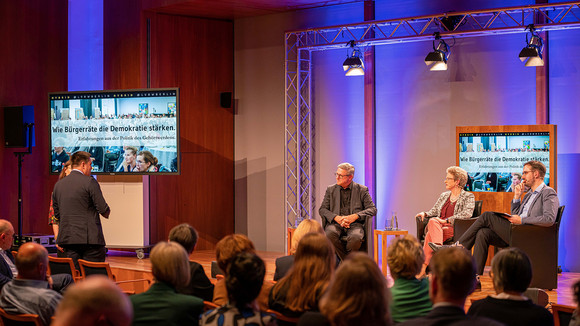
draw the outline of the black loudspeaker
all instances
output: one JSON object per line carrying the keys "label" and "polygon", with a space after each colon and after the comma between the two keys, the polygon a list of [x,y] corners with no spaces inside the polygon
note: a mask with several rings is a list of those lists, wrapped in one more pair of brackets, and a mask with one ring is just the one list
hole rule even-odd
{"label": "black loudspeaker", "polygon": [[223,108],[231,108],[232,104],[232,92],[221,92],[220,95],[220,106]]}
{"label": "black loudspeaker", "polygon": [[[15,148],[24,147],[28,147],[28,133],[25,124],[34,124],[34,106],[21,106],[17,107],[4,107],[4,139],[5,147],[11,147]],[[33,134],[32,140],[34,140],[34,136]],[[34,146],[34,141],[32,145]]]}

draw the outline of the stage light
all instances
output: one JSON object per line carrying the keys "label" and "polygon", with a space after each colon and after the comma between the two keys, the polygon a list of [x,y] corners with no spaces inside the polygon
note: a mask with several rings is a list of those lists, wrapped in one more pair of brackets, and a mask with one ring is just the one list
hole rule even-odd
{"label": "stage light", "polygon": [[[447,70],[447,62],[450,52],[450,48],[440,36],[437,31],[435,34],[435,39],[433,42],[433,52],[428,53],[425,59],[425,64],[428,66],[433,65],[430,69],[432,71],[440,71]],[[439,41],[436,47],[435,45],[435,41]]]}
{"label": "stage light", "polygon": [[[343,67],[346,76],[359,76],[364,75],[364,64],[361,51],[355,47],[354,41],[349,41],[347,44],[351,47],[347,51],[347,58],[343,63]],[[349,55],[350,49],[352,51]]]}
{"label": "stage light", "polygon": [[525,67],[534,66],[543,66],[544,62],[542,57],[543,47],[543,40],[536,31],[532,23],[525,28],[530,31],[526,35],[526,47],[523,48],[519,54],[519,59],[523,62],[525,61]]}

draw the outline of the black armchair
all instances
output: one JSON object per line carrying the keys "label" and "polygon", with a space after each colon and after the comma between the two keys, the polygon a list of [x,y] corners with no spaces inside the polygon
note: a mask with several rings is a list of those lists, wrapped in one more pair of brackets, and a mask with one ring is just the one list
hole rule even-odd
{"label": "black armchair", "polygon": [[[464,220],[456,219],[454,225],[454,236],[446,241],[444,242],[449,243],[455,242],[475,220],[474,217],[481,215],[483,201],[475,201],[475,205],[474,210],[472,215],[472,219]],[[425,229],[428,223],[429,217],[423,220],[422,221],[420,217],[416,217],[417,233],[417,239],[422,243],[424,242],[425,234]],[[462,224],[462,222],[468,222],[468,224]],[[467,225],[467,227],[464,226]]]}
{"label": "black armchair", "polygon": [[[368,253],[369,253],[369,248],[372,248],[372,245],[369,245],[369,239],[373,239],[373,230],[372,225],[373,225],[372,221],[375,217],[376,216],[371,216],[373,217],[365,218],[363,225],[363,227],[365,231],[365,235],[364,237],[360,248],[359,251],[364,251]],[[325,231],[326,227],[329,223],[326,219],[326,218],[321,216],[322,226]],[[346,246],[346,236],[342,236],[344,237],[341,237],[341,242],[343,242]],[[372,255],[372,251],[370,254]]]}
{"label": "black armchair", "polygon": [[[557,279],[558,267],[557,263],[558,255],[558,246],[559,228],[565,206],[560,206],[558,209],[555,222],[552,226],[546,227],[534,225],[518,225],[512,224],[510,231],[510,238],[508,242],[508,247],[517,247],[524,251],[528,256],[532,264],[532,268],[533,278],[530,287],[550,290],[557,288]],[[457,239],[471,226],[476,219],[468,220],[456,220],[455,225],[457,232],[455,235]]]}

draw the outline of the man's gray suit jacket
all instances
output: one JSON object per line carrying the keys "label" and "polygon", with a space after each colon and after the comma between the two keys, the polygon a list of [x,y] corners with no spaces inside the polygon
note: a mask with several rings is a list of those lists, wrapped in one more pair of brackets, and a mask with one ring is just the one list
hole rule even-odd
{"label": "man's gray suit jacket", "polygon": [[[540,226],[550,226],[555,223],[557,211],[559,206],[559,200],[557,194],[553,188],[545,186],[535,198],[528,212],[528,216],[522,219],[522,224],[532,224]],[[521,214],[524,206],[529,199],[532,193],[530,190],[522,200],[511,204],[511,214]]]}
{"label": "man's gray suit jacket", "polygon": [[[364,223],[365,219],[376,215],[377,210],[370,195],[367,187],[354,182],[351,182],[351,189],[350,214],[355,214],[359,215],[359,222]],[[319,213],[321,217],[326,219],[329,224],[332,223],[335,217],[340,214],[340,192],[341,186],[335,184],[327,187],[324,199],[319,209]]]}
{"label": "man's gray suit jacket", "polygon": [[87,244],[94,245],[105,245],[105,241],[101,225],[100,214],[106,214],[109,208],[103,196],[98,182],[92,176],[86,176],[79,171],[73,170],[70,175],[57,182],[54,188],[53,195],[53,205],[55,217],[59,220],[59,231],[57,241],[59,245]]}

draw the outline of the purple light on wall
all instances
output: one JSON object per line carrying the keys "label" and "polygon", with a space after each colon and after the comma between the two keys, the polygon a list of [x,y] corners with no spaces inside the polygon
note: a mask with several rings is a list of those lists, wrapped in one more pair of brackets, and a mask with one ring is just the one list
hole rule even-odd
{"label": "purple light on wall", "polygon": [[81,0],[69,0],[68,51],[68,91],[87,90],[101,90],[103,87],[103,0],[93,0],[89,1]]}

